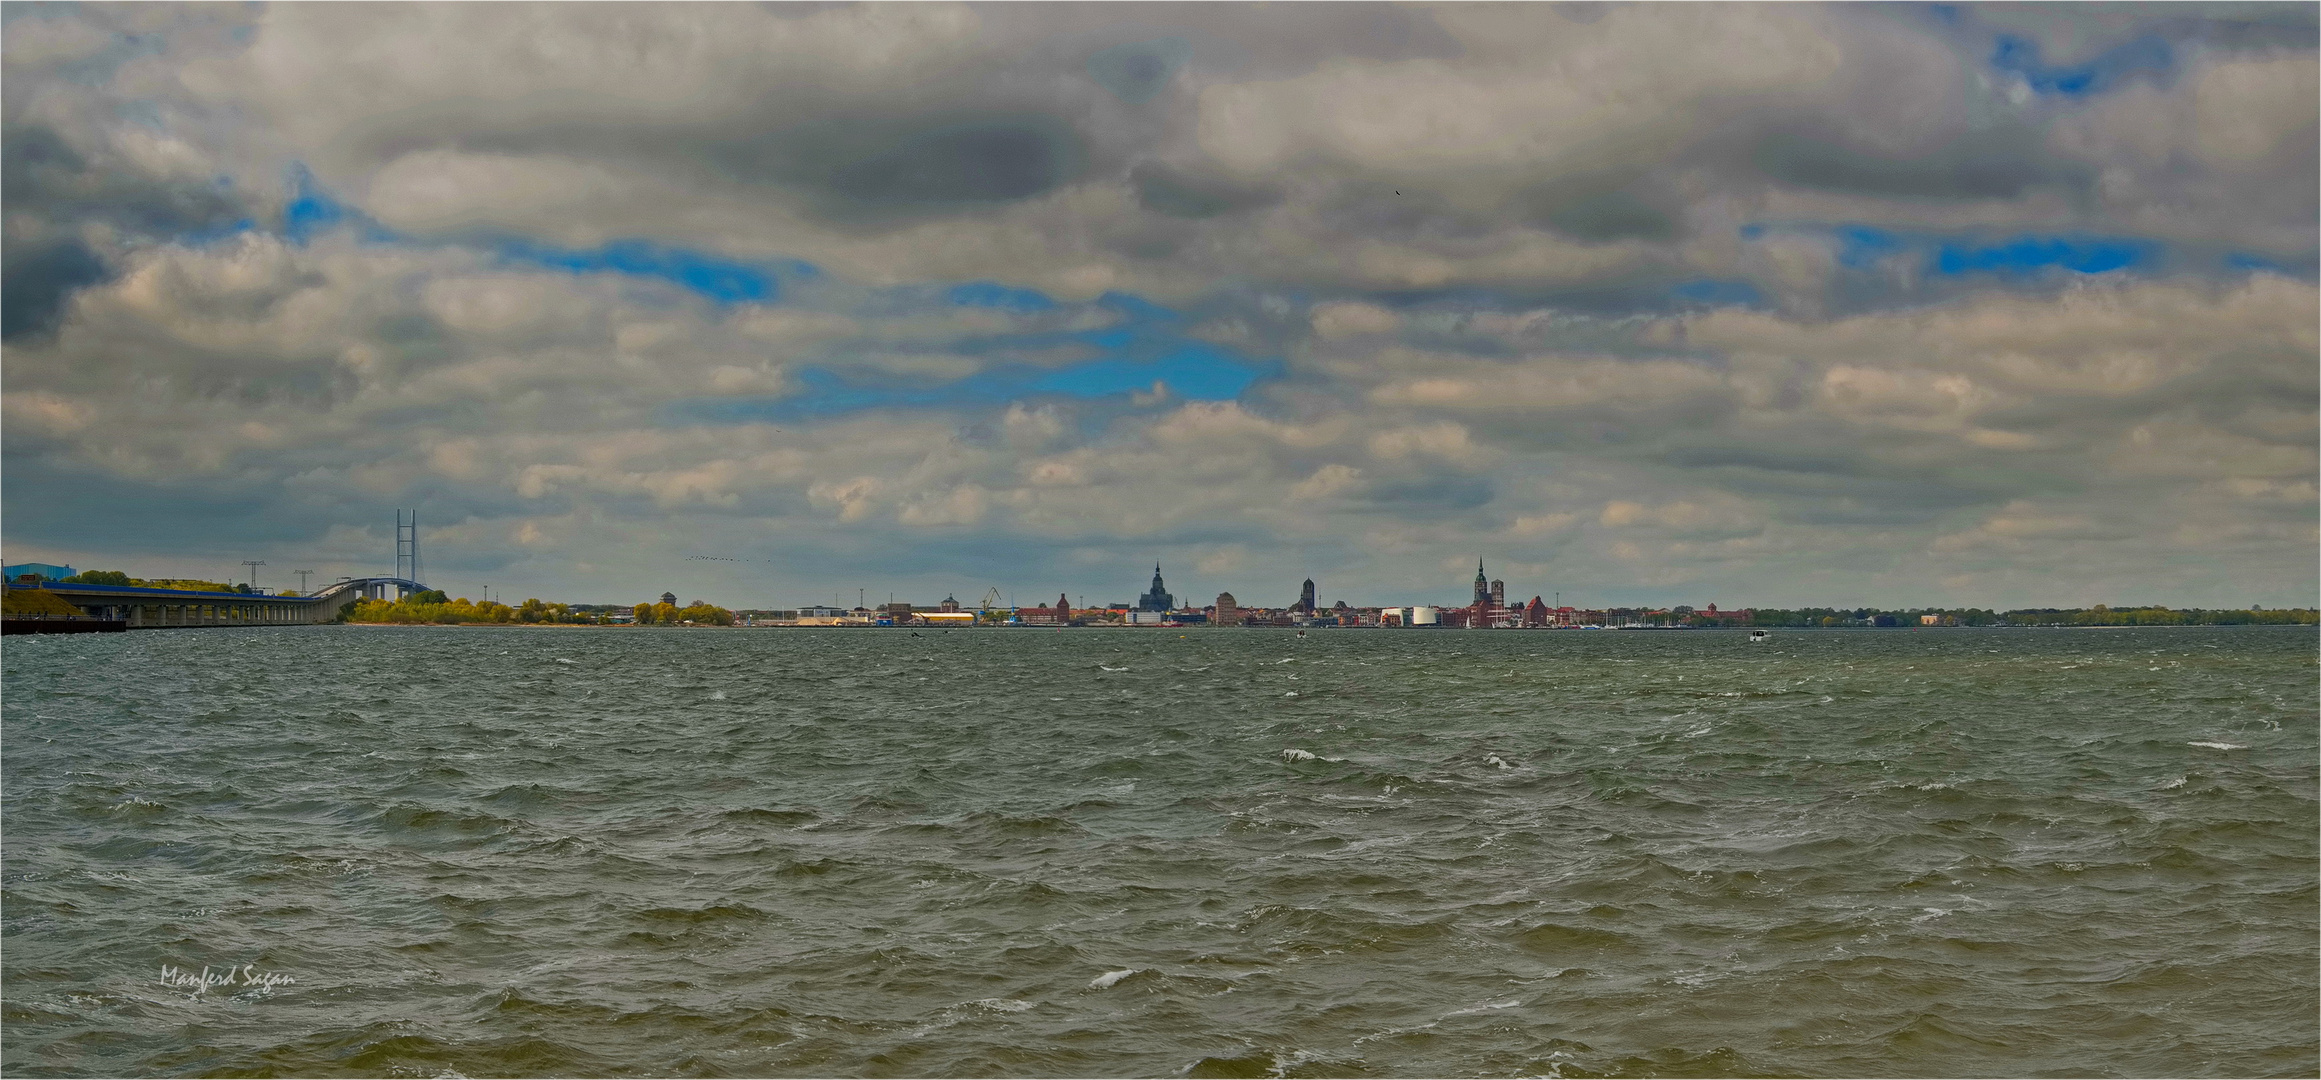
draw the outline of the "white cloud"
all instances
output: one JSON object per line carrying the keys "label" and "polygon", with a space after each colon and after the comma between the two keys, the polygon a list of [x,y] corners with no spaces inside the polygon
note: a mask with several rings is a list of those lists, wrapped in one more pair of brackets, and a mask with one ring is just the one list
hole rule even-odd
{"label": "white cloud", "polygon": [[[1591,22],[1549,6],[1172,10],[1192,61],[1141,104],[1094,82],[1085,60],[1132,30],[1113,9],[874,5],[830,9],[291,5],[261,9],[93,8],[12,18],[5,54],[10,291],[61,265],[52,327],[9,337],[5,399],[11,545],[62,544],[72,506],[190,491],[310,529],[272,542],[349,559],[380,540],[372,507],[425,498],[444,557],[544,594],[641,588],[665,574],[669,538],[768,556],[752,588],[806,590],[831,573],[1085,575],[1157,558],[1254,597],[1313,573],[1353,600],[1455,594],[1475,553],[1574,591],[1755,590],[1730,602],[2009,600],[2041,587],[2181,589],[2185,601],[2312,592],[2317,301],[2309,272],[2227,273],[2233,252],[2310,266],[2316,165],[2313,50],[2183,44],[2175,71],[2076,100],[2009,92],[1970,33],[1946,36],[1901,10],[1731,5],[1609,8]],[[1180,309],[1165,326],[1281,372],[1230,403],[1173,374],[1111,398],[940,389],[993,371],[1051,373],[1103,354],[1109,289]],[[1922,245],[1859,265],[1839,225],[2002,239],[2021,232],[2146,237],[2164,250],[2149,266],[2079,281],[1933,273]],[[499,237],[581,249],[625,239],[798,270],[765,302],[718,303],[658,277],[525,266],[494,246]],[[298,168],[392,235],[349,226],[293,243],[279,225]],[[2094,56],[2151,20],[2095,11],[2041,41]],[[966,281],[1042,290],[1059,306],[976,307],[942,299]],[[1680,307],[1678,284],[1748,282],[1768,304]],[[835,378],[872,403],[813,396]]]}

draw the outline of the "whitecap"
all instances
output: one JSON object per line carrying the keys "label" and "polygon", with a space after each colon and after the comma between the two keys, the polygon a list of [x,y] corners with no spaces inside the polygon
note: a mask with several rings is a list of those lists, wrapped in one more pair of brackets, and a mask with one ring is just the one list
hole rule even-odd
{"label": "whitecap", "polygon": [[1312,752],[1295,748],[1288,748],[1281,751],[1281,756],[1285,761],[1296,762],[1302,762],[1315,760],[1315,756]]}
{"label": "whitecap", "polygon": [[1283,658],[1275,662],[1276,665],[1289,663],[1293,662],[1295,658]]}
{"label": "whitecap", "polygon": [[576,660],[568,658],[556,658],[555,662],[560,664],[573,665],[577,664]]}
{"label": "whitecap", "polygon": [[1289,691],[1282,696],[1293,698],[1299,696],[1298,691]]}
{"label": "whitecap", "polygon": [[712,692],[708,699],[718,701],[727,700],[727,695],[721,690],[717,690]]}
{"label": "whitecap", "polygon": [[1495,754],[1488,754],[1484,760],[1485,764],[1493,766],[1502,769],[1511,769],[1513,766]]}
{"label": "whitecap", "polygon": [[995,1011],[1012,1013],[1028,1011],[1034,1007],[1033,1003],[1016,999],[989,998],[972,1001],[968,1004]]}
{"label": "whitecap", "polygon": [[1094,979],[1089,984],[1089,989],[1100,990],[1108,989],[1122,980],[1142,970],[1132,968],[1105,972]]}
{"label": "whitecap", "polygon": [[1122,672],[1127,672],[1131,669],[1127,667],[1114,668],[1099,663],[1099,668],[1104,671],[1117,673]]}
{"label": "whitecap", "polygon": [[2216,741],[2193,741],[2186,744],[2190,746],[2207,748],[2226,751],[2248,749],[2245,745]]}
{"label": "whitecap", "polygon": [[2187,777],[2178,777],[2159,785],[2159,790],[2168,790],[2184,786],[2187,781]]}

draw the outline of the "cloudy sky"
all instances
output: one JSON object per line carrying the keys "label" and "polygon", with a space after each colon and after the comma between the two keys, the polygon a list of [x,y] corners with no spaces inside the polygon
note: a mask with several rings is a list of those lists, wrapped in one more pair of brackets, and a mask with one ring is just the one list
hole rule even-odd
{"label": "cloudy sky", "polygon": [[1160,561],[1181,597],[1287,605],[1310,575],[1327,603],[1458,601],[1479,556],[1514,594],[1593,604],[1847,605],[2312,604],[2316,585],[2316,9],[2311,5],[730,5],[6,5],[3,31],[5,558],[218,578],[262,558],[261,585],[389,569],[395,508],[418,508],[429,580],[456,593],[625,603],[663,591],[749,608],[857,598],[1132,598]]}

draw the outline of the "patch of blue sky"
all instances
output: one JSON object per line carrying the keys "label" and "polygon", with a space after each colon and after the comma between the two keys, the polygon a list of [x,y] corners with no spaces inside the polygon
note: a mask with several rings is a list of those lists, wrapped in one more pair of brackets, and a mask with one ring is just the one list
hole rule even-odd
{"label": "patch of blue sky", "polygon": [[[2088,275],[2154,267],[2166,252],[2160,242],[2130,237],[2026,234],[1996,240],[1900,231],[1853,223],[1837,225],[1783,225],[1783,231],[1823,234],[1835,241],[1837,263],[1850,270],[1873,270],[1894,258],[1921,259],[1931,274],[1953,276],[1982,273],[2023,276],[2059,269]],[[1741,235],[1749,240],[1763,237],[1771,226],[1754,224],[1742,227]]]}
{"label": "patch of blue sky", "polygon": [[1150,302],[1134,295],[1120,292],[1107,292],[1096,301],[1099,307],[1121,314],[1132,323],[1169,323],[1179,321],[1182,317],[1173,310]]}
{"label": "patch of blue sky", "polygon": [[1090,399],[1124,398],[1164,386],[1176,400],[1234,400],[1260,381],[1283,372],[1280,360],[1252,360],[1222,346],[1182,335],[1168,325],[1180,318],[1174,311],[1127,294],[1107,294],[1098,304],[1127,316],[1120,324],[1095,329],[970,337],[945,344],[946,351],[967,356],[1016,356],[1070,349],[1085,357],[1059,366],[1003,361],[972,375],[935,386],[913,386],[848,377],[826,367],[810,366],[797,371],[798,392],[780,399],[700,399],[676,405],[674,414],[680,421],[717,423],[770,422],[839,415],[877,408],[988,406],[1044,396]]}
{"label": "patch of blue sky", "polygon": [[1929,262],[1934,273],[1945,275],[1988,273],[2021,276],[2057,268],[2083,274],[2100,274],[2148,265],[2156,259],[2160,249],[2155,242],[2121,238],[2040,236],[2028,234],[1992,245],[1942,243]]}
{"label": "patch of blue sky", "polygon": [[2039,43],[2019,36],[2001,35],[1998,39],[1990,62],[1995,69],[2019,76],[2034,93],[2077,97],[2104,92],[2139,74],[2164,75],[2174,67],[2173,51],[2165,40],[2155,36],[2142,36],[2122,44],[2078,65],[2050,65],[2043,63]]}
{"label": "patch of blue sky", "polygon": [[241,218],[233,221],[182,232],[176,236],[175,242],[188,247],[199,247],[256,230],[257,222],[250,218]]}
{"label": "patch of blue sky", "polygon": [[1260,379],[1280,372],[1280,362],[1250,363],[1189,349],[1156,362],[1110,357],[1054,369],[1015,365],[1001,366],[937,387],[870,386],[854,383],[827,369],[805,368],[797,373],[800,392],[785,398],[696,399],[675,404],[673,413],[680,422],[711,423],[779,422],[831,417],[868,410],[992,406],[1049,395],[1087,399],[1123,397],[1165,385],[1173,398],[1185,400],[1232,400]]}
{"label": "patch of blue sky", "polygon": [[1907,249],[1908,242],[1904,237],[1890,231],[1862,225],[1847,225],[1836,228],[1835,235],[1840,243],[1837,258],[1841,265],[1851,268],[1868,268]]}
{"label": "patch of blue sky", "polygon": [[503,241],[496,250],[505,260],[578,274],[613,273],[665,280],[719,303],[772,302],[779,298],[779,276],[786,272],[803,278],[819,274],[810,264],[786,261],[776,263],[730,259],[693,250],[637,240],[616,241],[593,249],[564,249],[523,241]]}
{"label": "patch of blue sky", "polygon": [[1035,312],[1052,310],[1058,306],[1055,301],[1037,290],[1011,287],[988,281],[980,281],[953,286],[946,295],[953,305],[990,308],[1018,312]]}
{"label": "patch of blue sky", "polygon": [[294,195],[284,208],[280,234],[296,244],[303,245],[317,235],[345,226],[356,226],[366,240],[385,242],[401,241],[401,237],[329,194],[303,165],[293,165],[290,173]]}
{"label": "patch of blue sky", "polygon": [[283,233],[295,242],[304,243],[317,234],[326,231],[347,221],[349,214],[344,205],[318,192],[303,188],[283,209]]}
{"label": "patch of blue sky", "polygon": [[1261,377],[1280,372],[1280,363],[1263,364],[1246,361],[1218,347],[1191,340],[1157,357],[1142,359],[1115,356],[1053,370],[1029,383],[1028,389],[1089,399],[1151,390],[1156,383],[1165,385],[1174,396],[1191,400],[1235,400]]}
{"label": "patch of blue sky", "polygon": [[[611,273],[664,280],[719,303],[772,302],[778,299],[781,279],[809,280],[820,276],[819,268],[799,260],[740,260],[686,248],[635,240],[619,240],[591,249],[566,249],[522,239],[502,239],[491,244],[492,251],[504,261],[580,274]],[[326,192],[302,165],[292,168],[293,198],[284,206],[281,234],[302,246],[317,235],[353,225],[369,241],[407,243],[412,239],[387,229]]]}

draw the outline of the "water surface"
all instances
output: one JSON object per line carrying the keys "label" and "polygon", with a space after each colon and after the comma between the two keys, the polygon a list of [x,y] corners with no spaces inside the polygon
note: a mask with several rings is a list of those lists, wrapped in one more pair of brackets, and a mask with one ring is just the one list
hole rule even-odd
{"label": "water surface", "polygon": [[10,1075],[1910,1075],[2311,1076],[2318,1070],[2316,637],[2310,629],[1779,632],[1762,645],[1733,633],[1369,631],[739,631],[295,628],[11,639],[5,650],[3,1064]]}

